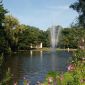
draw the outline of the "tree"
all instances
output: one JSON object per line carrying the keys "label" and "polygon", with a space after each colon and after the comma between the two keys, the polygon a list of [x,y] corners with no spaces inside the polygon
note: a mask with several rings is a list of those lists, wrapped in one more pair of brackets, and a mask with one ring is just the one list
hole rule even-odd
{"label": "tree", "polygon": [[5,52],[5,51],[7,47],[5,41],[4,31],[4,27],[3,24],[4,26],[4,21],[5,15],[7,12],[8,11],[4,9],[2,2],[0,2],[0,53]]}
{"label": "tree", "polygon": [[69,6],[71,7],[69,8],[73,8],[73,10],[77,11],[79,15],[78,19],[79,23],[80,26],[83,27],[81,26],[85,27],[85,0],[77,0],[76,2]]}
{"label": "tree", "polygon": [[[3,6],[2,2],[0,2],[0,61],[1,59],[0,64],[1,62],[0,69],[0,79],[4,79],[3,78],[5,74],[5,71],[3,69],[3,63],[5,62],[3,62],[5,58],[4,54],[5,56],[5,53],[7,53],[8,46],[6,44],[5,36],[4,27],[4,23],[5,15],[7,12],[7,11]],[[4,74],[3,75],[3,73],[4,73]]]}
{"label": "tree", "polygon": [[31,44],[35,45],[34,46],[41,42],[40,35],[41,37],[41,32],[38,28],[26,25],[21,25],[20,27],[22,31],[23,32],[19,33],[19,43],[18,41],[19,45],[19,50],[20,48],[25,49],[29,49]]}
{"label": "tree", "polygon": [[74,28],[66,28],[61,31],[61,35],[59,43],[59,46],[63,48],[69,48],[67,47],[72,48],[77,48],[78,46],[78,42],[85,32],[84,29]]}
{"label": "tree", "polygon": [[1,1],[0,3],[0,29],[1,29],[4,22],[5,15],[7,12],[6,8],[5,10]]}
{"label": "tree", "polygon": [[4,32],[5,30],[5,35],[7,42],[8,46],[10,47],[12,51],[16,51],[17,49],[17,44],[18,40],[17,42],[18,38],[17,34],[18,36],[17,32],[18,33],[17,29],[19,25],[19,23],[18,19],[17,19],[11,15],[6,15],[4,20],[5,26]]}

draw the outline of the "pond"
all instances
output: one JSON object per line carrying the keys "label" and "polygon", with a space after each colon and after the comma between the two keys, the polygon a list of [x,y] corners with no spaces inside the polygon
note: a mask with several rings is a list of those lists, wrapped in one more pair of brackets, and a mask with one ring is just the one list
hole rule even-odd
{"label": "pond", "polygon": [[9,66],[11,70],[12,75],[13,73],[13,77],[14,81],[16,81],[20,84],[18,85],[23,85],[23,81],[24,77],[29,80],[30,80],[31,84],[32,85],[36,85],[34,84],[38,81],[43,82],[43,81],[45,78],[46,74],[50,71],[54,71],[65,72],[67,69],[67,67],[70,57],[71,59],[72,53],[73,52],[61,51],[52,52],[48,51],[31,51],[33,50],[25,52],[20,52],[15,54],[10,57],[6,64],[8,68]]}

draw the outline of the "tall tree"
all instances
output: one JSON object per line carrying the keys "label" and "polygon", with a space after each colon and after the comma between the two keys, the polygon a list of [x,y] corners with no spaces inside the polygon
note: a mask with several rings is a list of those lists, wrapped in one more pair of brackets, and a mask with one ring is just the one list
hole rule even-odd
{"label": "tall tree", "polygon": [[7,12],[6,8],[5,10],[1,1],[0,4],[0,27],[1,29],[4,22],[5,15]]}
{"label": "tall tree", "polygon": [[7,12],[8,11],[4,9],[2,2],[0,2],[0,53],[4,52],[4,51],[6,47],[5,43],[6,45],[5,41],[4,30],[4,25],[3,27],[4,23],[5,15]]}
{"label": "tall tree", "polygon": [[85,0],[77,0],[76,2],[71,5],[70,4],[70,8],[72,8],[76,11],[77,11],[79,15],[78,19],[79,23],[80,26],[83,27],[81,26],[85,27]]}
{"label": "tall tree", "polygon": [[[7,12],[7,11],[3,6],[2,2],[0,2],[0,65],[1,63],[0,68],[0,80],[3,79],[3,78],[5,74],[5,73],[3,69],[3,64],[2,66],[3,62],[4,57],[3,54],[5,54],[8,47],[7,46],[5,40],[6,42],[5,37],[4,33],[5,35],[4,29],[4,21],[5,15]],[[4,74],[3,75],[3,73],[4,73]]]}
{"label": "tall tree", "polygon": [[19,25],[19,23],[18,19],[17,19],[11,15],[6,15],[5,17],[4,24],[5,22],[5,27],[4,31],[5,29],[6,39],[8,44],[12,51],[15,51],[17,46],[17,37],[18,39],[17,34],[18,33],[17,29]]}

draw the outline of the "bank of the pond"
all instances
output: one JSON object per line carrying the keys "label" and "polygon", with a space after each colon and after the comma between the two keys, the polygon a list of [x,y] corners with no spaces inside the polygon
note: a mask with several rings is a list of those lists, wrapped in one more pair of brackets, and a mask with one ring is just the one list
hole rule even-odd
{"label": "bank of the pond", "polygon": [[[44,47],[44,48],[33,49],[25,50],[18,50],[18,52],[23,51],[21,52],[26,51],[30,51],[28,50],[37,51],[52,51],[52,48],[48,48]],[[55,48],[56,51],[76,51],[78,49],[69,48],[71,49],[65,48],[66,49],[59,48]],[[15,51],[15,53],[16,53],[16,52]]]}

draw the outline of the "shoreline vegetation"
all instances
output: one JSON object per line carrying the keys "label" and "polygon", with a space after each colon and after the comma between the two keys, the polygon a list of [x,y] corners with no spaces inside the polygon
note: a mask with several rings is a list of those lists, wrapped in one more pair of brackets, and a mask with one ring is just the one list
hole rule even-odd
{"label": "shoreline vegetation", "polygon": [[[32,49],[26,50],[18,50],[18,52],[23,51],[21,52],[26,51],[31,51],[29,50],[36,51],[51,51],[53,49],[51,48],[47,48],[46,47],[42,48],[34,49],[36,48]],[[56,51],[76,51],[78,49],[74,49],[72,48],[68,50],[68,48],[63,49],[61,48],[55,48]]]}

